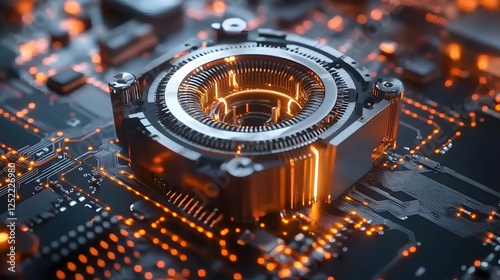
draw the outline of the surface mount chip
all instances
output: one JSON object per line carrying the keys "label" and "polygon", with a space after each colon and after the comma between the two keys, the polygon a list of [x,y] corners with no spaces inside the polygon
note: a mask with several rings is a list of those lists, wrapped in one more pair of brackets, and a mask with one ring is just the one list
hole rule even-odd
{"label": "surface mount chip", "polygon": [[66,94],[76,89],[85,84],[86,78],[84,74],[73,70],[74,69],[68,69],[59,72],[56,74],[48,78],[47,83],[47,87],[61,94]]}

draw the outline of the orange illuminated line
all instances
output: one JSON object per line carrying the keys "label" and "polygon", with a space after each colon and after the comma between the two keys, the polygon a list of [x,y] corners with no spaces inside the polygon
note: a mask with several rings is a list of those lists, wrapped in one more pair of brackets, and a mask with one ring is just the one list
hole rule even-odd
{"label": "orange illuminated line", "polygon": [[403,100],[404,101],[408,104],[427,112],[442,119],[444,119],[450,122],[450,123],[454,123],[459,125],[464,127],[464,123],[455,119],[456,118],[446,116],[444,113],[440,112],[435,109],[427,108],[429,107],[406,97],[404,97]]}
{"label": "orange illuminated line", "polygon": [[319,170],[319,151],[313,146],[310,147],[310,148],[315,157],[314,172],[313,192],[313,197],[315,203],[317,200],[318,194],[318,190]]}

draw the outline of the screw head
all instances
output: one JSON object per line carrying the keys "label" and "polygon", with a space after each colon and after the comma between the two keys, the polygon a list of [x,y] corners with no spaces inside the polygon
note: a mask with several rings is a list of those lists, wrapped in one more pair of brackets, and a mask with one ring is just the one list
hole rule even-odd
{"label": "screw head", "polygon": [[136,77],[132,74],[127,72],[123,72],[113,76],[113,80],[111,85],[116,88],[126,88],[132,86],[136,80]]}
{"label": "screw head", "polygon": [[395,98],[403,94],[404,90],[403,83],[399,80],[395,78],[381,78],[374,84],[373,89],[373,94],[378,97],[381,98],[388,100]]}
{"label": "screw head", "polygon": [[224,20],[221,25],[223,31],[234,34],[235,33],[239,33],[243,32],[246,28],[247,26],[246,22],[242,19],[238,18],[229,18],[225,20]]}

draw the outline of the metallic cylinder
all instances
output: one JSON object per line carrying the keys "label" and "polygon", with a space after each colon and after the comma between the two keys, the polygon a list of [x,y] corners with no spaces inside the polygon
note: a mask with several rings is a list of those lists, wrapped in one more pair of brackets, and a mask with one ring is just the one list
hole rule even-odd
{"label": "metallic cylinder", "polygon": [[127,106],[133,105],[141,99],[141,94],[140,85],[138,81],[134,75],[126,72],[122,72],[114,76],[111,83],[109,83],[109,88],[115,122],[116,135],[118,139],[122,139],[121,131],[122,131],[123,116]]}
{"label": "metallic cylinder", "polygon": [[377,98],[386,100],[390,102],[390,119],[388,123],[386,138],[384,142],[395,149],[400,115],[402,104],[402,100],[404,95],[404,91],[403,83],[399,80],[395,78],[380,78],[373,86],[373,95]]}

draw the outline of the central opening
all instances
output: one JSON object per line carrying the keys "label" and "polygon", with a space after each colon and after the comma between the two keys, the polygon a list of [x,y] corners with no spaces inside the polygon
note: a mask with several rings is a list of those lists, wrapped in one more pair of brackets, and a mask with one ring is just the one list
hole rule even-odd
{"label": "central opening", "polygon": [[321,104],[324,96],[324,89],[320,78],[308,68],[298,63],[286,59],[262,55],[243,55],[239,56],[231,56],[211,62],[199,67],[188,75],[179,88],[179,102],[186,112],[193,113],[193,107],[204,113],[204,117],[215,123],[221,123],[231,127],[246,128],[255,128],[268,127],[282,123],[302,114],[306,108],[312,110]]}
{"label": "central opening", "polygon": [[215,101],[207,109],[207,115],[211,118],[229,125],[238,126],[264,126],[277,123],[283,121],[292,117],[301,110],[302,106],[297,100],[284,93],[275,90],[267,89],[249,89],[245,90],[237,91]]}

